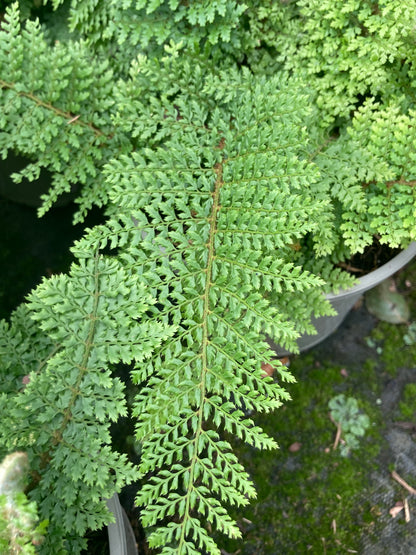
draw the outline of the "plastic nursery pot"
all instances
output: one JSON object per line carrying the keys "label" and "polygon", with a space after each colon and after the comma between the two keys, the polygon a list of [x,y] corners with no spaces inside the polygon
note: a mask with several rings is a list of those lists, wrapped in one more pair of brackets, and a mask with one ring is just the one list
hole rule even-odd
{"label": "plastic nursery pot", "polygon": [[[41,206],[42,202],[40,197],[47,192],[51,184],[51,177],[50,173],[43,169],[39,177],[36,181],[30,182],[24,178],[20,183],[16,183],[10,178],[11,174],[22,170],[31,160],[15,154],[9,153],[8,157],[4,160],[0,160],[0,195],[9,200],[18,203],[37,208]],[[64,206],[69,204],[75,197],[74,192],[62,194],[54,204],[56,206]]]}
{"label": "plastic nursery pot", "polygon": [[[373,288],[402,268],[416,256],[416,241],[407,248],[382,266],[359,279],[358,283],[354,286],[348,289],[340,290],[337,294],[333,293],[327,294],[326,297],[338,313],[334,316],[326,316],[312,319],[312,322],[318,334],[313,335],[303,334],[297,341],[300,352],[304,351],[319,344],[336,330],[345,318],[359,298],[367,291]],[[276,352],[280,356],[291,354],[269,340],[271,346]]]}
{"label": "plastic nursery pot", "polygon": [[110,555],[138,555],[138,550],[134,534],[131,525],[125,512],[120,503],[118,495],[116,493],[112,498],[107,501],[107,506],[114,515],[115,517],[115,522],[109,524],[107,528],[109,541],[109,549]]}

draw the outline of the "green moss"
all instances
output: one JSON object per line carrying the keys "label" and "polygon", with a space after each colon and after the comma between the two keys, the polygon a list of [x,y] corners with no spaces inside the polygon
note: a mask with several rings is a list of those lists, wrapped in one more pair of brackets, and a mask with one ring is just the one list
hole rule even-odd
{"label": "green moss", "polygon": [[[412,367],[416,359],[416,344],[407,345],[404,337],[408,332],[408,326],[391,324],[384,322],[379,322],[372,332],[368,340],[368,345],[372,347],[376,353],[380,355],[385,369],[390,375],[395,376],[399,367]],[[401,292],[406,299],[411,311],[411,321],[416,321],[416,287],[413,286],[416,282],[416,260],[405,268],[397,277],[396,284],[398,291]]]}
{"label": "green moss", "polygon": [[403,400],[399,403],[400,417],[406,420],[413,420],[415,415],[416,409],[416,383],[409,383],[405,385],[402,396]]}
{"label": "green moss", "polygon": [[[374,457],[378,454],[381,442],[380,431],[382,419],[379,406],[364,399],[355,378],[341,368],[324,364],[314,365],[312,356],[296,358],[291,369],[299,381],[288,388],[293,400],[272,416],[263,416],[258,423],[279,442],[280,451],[267,453],[242,448],[238,454],[253,477],[258,493],[258,500],[236,516],[241,524],[244,542],[235,543],[231,542],[224,548],[231,553],[238,549],[241,555],[286,553],[295,555],[305,552],[335,554],[351,549],[358,549],[359,536],[363,533],[370,534],[374,520],[373,508],[366,502],[364,493],[368,485],[367,478],[370,468],[374,469]],[[356,398],[361,409],[369,416],[371,423],[370,431],[360,441],[360,447],[348,457],[341,457],[338,449],[334,450],[336,427],[329,417],[328,402],[333,396],[341,392]],[[374,378],[375,366],[369,361],[365,375],[369,382]]]}
{"label": "green moss", "polygon": [[416,358],[416,345],[406,345],[404,339],[407,329],[407,325],[396,325],[383,322],[379,322],[370,335],[370,340],[375,346],[379,347],[379,354],[384,366],[385,371],[394,377],[397,373],[398,369],[404,367],[412,367]]}

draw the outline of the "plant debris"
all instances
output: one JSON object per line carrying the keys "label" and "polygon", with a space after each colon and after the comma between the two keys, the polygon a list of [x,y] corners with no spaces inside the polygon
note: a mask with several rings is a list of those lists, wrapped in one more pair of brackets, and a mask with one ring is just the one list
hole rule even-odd
{"label": "plant debris", "polygon": [[391,476],[392,474],[392,478],[405,488],[407,491],[413,495],[416,495],[416,489],[415,489],[408,484],[405,480],[398,475],[396,471],[392,471]]}

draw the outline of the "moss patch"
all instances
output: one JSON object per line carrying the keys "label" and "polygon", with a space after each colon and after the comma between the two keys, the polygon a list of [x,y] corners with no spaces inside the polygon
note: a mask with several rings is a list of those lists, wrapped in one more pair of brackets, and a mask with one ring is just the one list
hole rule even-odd
{"label": "moss patch", "polygon": [[[396,376],[398,368],[411,367],[415,366],[416,356],[416,343],[410,344],[406,341],[405,337],[409,332],[409,325],[404,324],[400,325],[392,325],[385,322],[379,322],[367,340],[369,346],[373,348],[376,354],[379,355],[386,371],[392,376]],[[410,309],[410,319],[409,324],[416,321],[416,260],[401,271],[395,280],[397,289],[408,302]]]}
{"label": "moss patch", "polygon": [[395,326],[384,322],[380,322],[373,331],[370,337],[370,346],[374,347],[384,365],[384,369],[388,372],[390,376],[396,376],[398,368],[413,366],[416,359],[416,345],[406,345],[404,339],[407,329],[407,325],[399,325]]}
{"label": "moss patch", "polygon": [[[240,523],[243,535],[243,541],[228,544],[225,551],[239,555],[289,553],[341,553],[359,549],[360,533],[371,534],[377,509],[366,501],[365,491],[368,484],[368,475],[382,443],[380,432],[382,421],[379,407],[360,394],[355,378],[350,375],[348,369],[324,364],[305,364],[305,358],[299,357],[291,367],[299,382],[288,387],[293,400],[274,415],[260,418],[262,427],[279,442],[280,451],[270,453],[258,452],[245,448],[239,449],[239,454],[246,468],[252,475],[258,491],[258,501],[236,516]],[[360,447],[348,457],[341,457],[338,449],[334,450],[336,427],[329,417],[328,401],[340,392],[356,398],[360,407],[371,419],[370,431],[360,441]]]}
{"label": "moss patch", "polygon": [[400,417],[406,420],[414,421],[416,410],[416,383],[409,383],[405,385],[402,396],[403,400],[399,403]]}

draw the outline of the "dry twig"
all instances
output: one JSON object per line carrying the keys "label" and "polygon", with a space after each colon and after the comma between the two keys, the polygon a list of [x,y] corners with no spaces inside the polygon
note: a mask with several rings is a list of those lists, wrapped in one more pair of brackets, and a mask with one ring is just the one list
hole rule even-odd
{"label": "dry twig", "polygon": [[410,511],[408,501],[406,497],[404,500],[405,522],[407,523],[410,522],[411,517],[410,516]]}
{"label": "dry twig", "polygon": [[403,487],[413,495],[416,495],[416,489],[415,489],[408,484],[405,480],[398,475],[396,471],[392,471],[392,478],[399,483]]}
{"label": "dry twig", "polygon": [[337,430],[333,447],[333,450],[336,450],[340,441],[341,437],[342,430],[341,425],[340,423],[336,423],[337,427]]}

